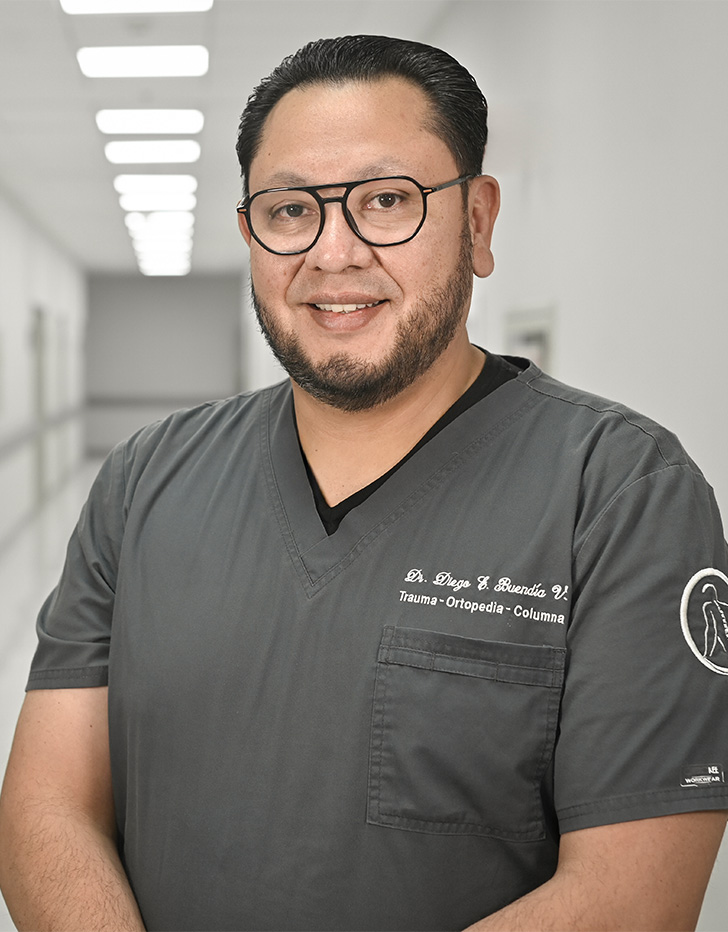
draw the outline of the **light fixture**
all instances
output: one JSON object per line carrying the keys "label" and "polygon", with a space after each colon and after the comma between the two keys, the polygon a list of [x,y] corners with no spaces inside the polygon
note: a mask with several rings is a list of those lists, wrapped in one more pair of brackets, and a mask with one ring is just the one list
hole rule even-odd
{"label": "light fixture", "polygon": [[125,194],[120,197],[120,205],[123,210],[132,212],[193,210],[196,205],[196,198],[193,194],[157,193],[141,193],[139,194]]}
{"label": "light fixture", "polygon": [[77,59],[83,74],[89,77],[169,77],[198,76],[206,74],[209,64],[209,52],[204,46],[196,45],[177,46],[173,45],[163,46],[133,46],[85,47],[78,50]]}
{"label": "light fixture", "polygon": [[212,7],[214,0],[60,0],[61,8],[68,14],[105,14],[148,13],[203,12],[208,11]]}
{"label": "light fixture", "polygon": [[171,227],[167,228],[146,224],[148,225],[129,230],[130,236],[135,243],[154,243],[165,242],[192,243],[193,229],[189,227],[188,229]]}
{"label": "light fixture", "polygon": [[161,212],[145,214],[138,212],[126,214],[125,223],[131,234],[136,234],[144,230],[165,230],[170,231],[181,230],[190,231],[194,224],[194,215],[190,212]]}
{"label": "light fixture", "polygon": [[196,199],[193,192],[197,189],[197,179],[190,175],[119,175],[114,180],[114,188],[120,195],[120,205],[124,211],[133,212],[176,211],[192,211],[196,205]]}
{"label": "light fixture", "polygon": [[204,116],[200,110],[174,109],[142,109],[138,110],[126,109],[104,109],[96,114],[97,127],[102,133],[119,135],[128,134],[145,134],[149,133],[160,134],[195,134],[202,130],[204,123]]}
{"label": "light fixture", "polygon": [[194,220],[194,215],[190,212],[129,212],[124,219],[131,238],[139,269],[145,275],[184,275],[189,273],[191,267],[190,258]]}
{"label": "light fixture", "polygon": [[146,275],[184,275],[190,271],[191,263],[188,251],[167,253],[163,252],[146,254],[137,253],[137,260],[140,271]]}
{"label": "light fixture", "polygon": [[190,271],[191,266],[189,260],[181,260],[170,262],[139,262],[139,270],[146,276],[182,276],[187,275]]}
{"label": "light fixture", "polygon": [[142,255],[137,257],[140,268],[148,274],[153,267],[162,268],[176,267],[188,271],[191,263],[190,258],[188,253],[174,254],[173,253],[167,254],[161,253],[158,255],[152,255],[146,256]]}
{"label": "light fixture", "polygon": [[143,194],[147,193],[190,194],[197,190],[197,180],[194,176],[186,174],[123,174],[115,177],[113,183],[115,190],[120,194]]}
{"label": "light fixture", "polygon": [[152,260],[161,262],[162,261],[170,262],[184,259],[189,260],[191,249],[191,243],[182,244],[173,242],[165,243],[136,243],[135,241],[134,246],[137,257],[140,261],[151,262]]}
{"label": "light fixture", "polygon": [[174,244],[162,244],[155,246],[150,246],[135,243],[134,247],[138,265],[143,274],[187,274],[191,266],[190,254],[191,250],[191,244],[180,245]]}
{"label": "light fixture", "polygon": [[155,241],[139,240],[133,240],[133,245],[138,257],[151,260],[153,257],[158,259],[165,258],[170,259],[184,256],[189,258],[192,247],[192,242],[189,238],[186,240],[166,240]]}
{"label": "light fixture", "polygon": [[189,163],[197,161],[200,155],[200,145],[194,140],[155,140],[153,141],[116,141],[105,144],[104,150],[107,160],[114,164],[142,163],[146,164],[159,163]]}

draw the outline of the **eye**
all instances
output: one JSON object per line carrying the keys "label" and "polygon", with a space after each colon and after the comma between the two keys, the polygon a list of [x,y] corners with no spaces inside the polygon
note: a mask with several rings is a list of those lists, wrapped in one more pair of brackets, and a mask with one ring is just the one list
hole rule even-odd
{"label": "eye", "polygon": [[392,191],[382,191],[374,194],[367,199],[366,203],[363,204],[363,208],[367,210],[391,210],[405,203],[407,199],[405,195]]}
{"label": "eye", "polygon": [[277,221],[296,220],[302,218],[311,210],[310,206],[300,203],[291,202],[273,207],[269,212],[270,221]]}
{"label": "eye", "polygon": [[261,227],[286,229],[308,223],[318,222],[319,216],[319,210],[317,202],[308,193],[294,189],[290,189],[286,191],[274,192],[265,192],[253,199],[251,212],[253,223]]}
{"label": "eye", "polygon": [[392,208],[398,205],[402,200],[402,196],[392,192],[388,192],[376,196],[374,204],[375,207],[380,207],[386,209]]}

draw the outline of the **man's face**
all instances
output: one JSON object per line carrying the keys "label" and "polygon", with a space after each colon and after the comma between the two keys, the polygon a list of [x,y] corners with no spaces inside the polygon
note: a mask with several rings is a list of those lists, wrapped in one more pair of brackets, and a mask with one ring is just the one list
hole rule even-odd
{"label": "man's face", "polygon": [[[360,240],[347,225],[339,204],[326,205],[326,224],[318,241],[308,252],[297,256],[276,256],[251,241],[251,271],[256,309],[264,334],[287,371],[298,384],[326,403],[348,410],[359,410],[384,402],[408,386],[445,351],[464,324],[473,283],[470,234],[459,185],[430,196],[426,223],[414,239],[398,246],[372,247]],[[332,87],[317,85],[292,91],[282,98],[268,117],[249,177],[250,192],[281,186],[326,184],[393,175],[408,175],[425,185],[436,185],[456,178],[459,172],[447,145],[427,129],[428,101],[419,88],[396,78],[372,83],[353,83]],[[348,314],[325,308],[331,306],[367,305]],[[324,195],[344,193],[334,189]]]}

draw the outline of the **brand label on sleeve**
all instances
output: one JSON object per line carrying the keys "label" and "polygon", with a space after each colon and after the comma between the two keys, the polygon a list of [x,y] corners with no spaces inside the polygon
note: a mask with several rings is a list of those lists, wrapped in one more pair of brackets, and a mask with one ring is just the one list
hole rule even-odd
{"label": "brand label on sleeve", "polygon": [[712,764],[710,765],[695,765],[687,767],[683,775],[681,787],[698,787],[707,786],[725,783],[724,770],[721,764]]}

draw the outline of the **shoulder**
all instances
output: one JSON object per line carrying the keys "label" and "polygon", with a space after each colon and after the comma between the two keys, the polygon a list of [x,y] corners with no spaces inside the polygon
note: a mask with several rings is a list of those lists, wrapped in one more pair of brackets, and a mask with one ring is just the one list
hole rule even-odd
{"label": "shoulder", "polygon": [[180,470],[189,470],[201,463],[214,467],[234,456],[241,457],[241,465],[251,460],[259,446],[257,442],[262,427],[274,412],[285,409],[290,395],[289,383],[285,382],[257,391],[245,393],[179,410],[142,428],[115,446],[102,465],[97,481],[102,488],[113,489],[127,499],[133,494],[140,482],[154,480],[155,484],[163,483]]}
{"label": "shoulder", "polygon": [[281,383],[258,391],[243,393],[224,399],[206,402],[198,406],[179,410],[160,420],[147,425],[119,444],[117,448],[126,458],[137,462],[153,456],[180,454],[188,447],[194,448],[201,445],[220,444],[239,439],[255,429],[262,415],[268,412],[271,408],[283,405],[290,392],[287,383]]}
{"label": "shoulder", "polygon": [[573,502],[576,549],[598,528],[613,527],[606,518],[632,528],[649,513],[654,527],[665,527],[683,520],[719,528],[720,522],[712,488],[675,434],[651,418],[626,405],[563,383],[547,375],[531,363],[510,384],[523,395],[520,420],[520,443],[528,452],[539,483],[548,485],[554,498]]}
{"label": "shoulder", "polygon": [[602,456],[616,464],[620,462],[627,471],[631,472],[630,465],[643,472],[650,472],[673,466],[684,466],[698,474],[699,470],[673,432],[649,417],[624,404],[564,383],[544,373],[532,363],[519,376],[517,380],[529,396],[536,410],[536,416],[545,420],[545,429],[556,429],[561,440],[570,445],[569,450],[572,454],[581,454],[587,462],[595,456]]}
{"label": "shoulder", "polygon": [[280,383],[261,390],[242,393],[228,398],[206,402],[197,406],[176,411],[170,415],[141,429],[121,444],[126,449],[138,452],[148,447],[157,448],[160,443],[170,443],[175,445],[196,439],[207,442],[225,434],[230,430],[238,431],[253,428],[264,410],[284,402],[290,391],[287,383]]}

